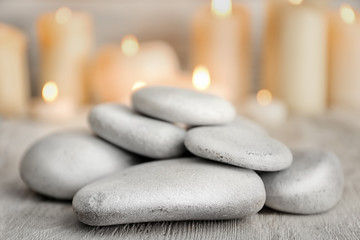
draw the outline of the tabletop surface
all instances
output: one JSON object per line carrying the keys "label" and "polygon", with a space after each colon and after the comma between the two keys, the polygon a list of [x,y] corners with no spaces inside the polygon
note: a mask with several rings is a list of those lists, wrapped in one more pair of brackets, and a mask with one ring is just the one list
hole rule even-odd
{"label": "tabletop surface", "polygon": [[19,163],[24,152],[34,141],[47,134],[63,128],[73,127],[73,125],[57,126],[24,120],[5,121],[0,119],[0,239],[360,239],[360,119],[359,115],[330,112],[324,116],[308,119],[292,119],[279,129],[271,131],[271,135],[284,142],[293,149],[319,148],[334,152],[341,159],[345,175],[345,189],[341,200],[336,207],[326,213],[315,215],[294,215],[281,213],[265,208],[255,215],[243,219],[220,221],[199,221],[165,222],[130,224],[106,227],[92,227],[84,225],[76,219],[70,202],[52,200],[39,195],[28,189],[21,180],[19,174]]}

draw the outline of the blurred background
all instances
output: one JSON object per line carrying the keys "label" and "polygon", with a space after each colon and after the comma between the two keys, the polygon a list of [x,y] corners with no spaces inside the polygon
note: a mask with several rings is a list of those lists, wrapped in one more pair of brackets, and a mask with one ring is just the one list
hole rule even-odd
{"label": "blurred background", "polygon": [[240,1],[218,0],[130,0],[0,0],[0,115],[4,118],[31,118],[48,121],[68,121],[81,109],[100,102],[115,101],[127,104],[132,91],[146,85],[166,85],[188,88],[215,94],[226,98],[236,106],[239,112],[265,124],[280,125],[291,115],[314,116],[323,114],[329,109],[335,107],[354,112],[360,111],[360,1],[320,0],[246,0]]}

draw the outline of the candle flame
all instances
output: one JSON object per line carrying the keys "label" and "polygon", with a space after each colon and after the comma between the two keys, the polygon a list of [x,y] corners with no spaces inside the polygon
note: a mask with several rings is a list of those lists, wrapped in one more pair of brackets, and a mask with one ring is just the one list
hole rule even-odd
{"label": "candle flame", "polygon": [[42,89],[42,95],[43,99],[47,102],[52,102],[57,99],[58,93],[58,88],[55,82],[50,81],[45,83]]}
{"label": "candle flame", "polygon": [[69,22],[72,16],[72,12],[69,8],[65,7],[61,7],[63,8],[58,9],[55,14],[55,19],[58,24],[65,24]]}
{"label": "candle flame", "polygon": [[193,77],[192,82],[194,87],[199,90],[204,90],[208,89],[211,83],[210,75],[208,69],[204,66],[198,66],[194,69],[193,73]]}
{"label": "candle flame", "polygon": [[270,104],[272,100],[272,96],[271,92],[265,89],[261,89],[263,90],[258,91],[257,95],[257,99],[258,103],[262,106],[266,106]]}
{"label": "candle flame", "polygon": [[290,3],[294,5],[298,5],[302,4],[303,0],[289,0],[289,4]]}
{"label": "candle flame", "polygon": [[132,87],[133,92],[134,91],[143,87],[147,85],[146,84],[145,82],[135,82]]}
{"label": "candle flame", "polygon": [[340,15],[343,21],[348,24],[353,24],[355,22],[356,18],[355,12],[351,6],[347,4],[342,4],[340,8]]}
{"label": "candle flame", "polygon": [[122,40],[121,46],[123,53],[127,56],[133,56],[137,54],[139,50],[139,45],[138,41],[136,37],[132,35],[126,35]]}
{"label": "candle flame", "polygon": [[219,17],[226,17],[231,15],[232,13],[232,1],[230,0],[212,0],[211,7],[212,13]]}

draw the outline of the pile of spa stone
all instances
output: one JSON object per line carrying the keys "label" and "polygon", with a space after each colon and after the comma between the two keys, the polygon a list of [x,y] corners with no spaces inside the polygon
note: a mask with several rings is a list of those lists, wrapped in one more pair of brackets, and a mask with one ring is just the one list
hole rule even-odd
{"label": "pile of spa stone", "polygon": [[235,114],[233,106],[225,100],[215,96],[189,90],[166,87],[148,87],[139,90],[132,95],[133,109],[114,103],[95,106],[89,116],[90,127],[97,137],[86,131],[71,131],[57,133],[44,138],[33,145],[24,156],[21,166],[21,176],[25,183],[36,192],[58,199],[73,199],[74,210],[79,220],[86,224],[96,226],[155,221],[201,220],[233,219],[255,214],[265,205],[276,210],[299,214],[313,214],[322,212],[334,207],[341,197],[343,189],[343,172],[338,158],[333,154],[318,150],[292,152],[282,143],[272,138],[258,125]]}

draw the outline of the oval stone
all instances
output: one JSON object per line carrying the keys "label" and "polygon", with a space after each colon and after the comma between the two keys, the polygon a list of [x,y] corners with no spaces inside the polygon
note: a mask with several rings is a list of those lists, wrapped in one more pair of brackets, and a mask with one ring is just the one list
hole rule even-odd
{"label": "oval stone", "polygon": [[171,123],[145,117],[136,113],[127,107],[119,104],[103,104],[94,107],[90,113],[89,118],[90,128],[99,136],[118,146],[130,151],[147,157],[160,159],[177,157],[181,155],[185,152],[184,141],[186,131],[182,128]]}
{"label": "oval stone", "polygon": [[187,89],[178,88],[163,86],[144,87],[132,94],[132,102],[134,109],[146,115],[156,118],[172,122],[181,123],[189,125],[212,125],[225,124],[231,122],[234,118],[236,113],[234,107],[226,100],[211,94],[202,93]]}
{"label": "oval stone", "polygon": [[276,140],[264,134],[259,134],[239,127],[229,126],[200,127],[194,128],[188,131],[185,141],[185,145],[188,150],[195,155],[208,159],[225,163],[254,170],[267,171],[276,171],[288,168],[292,162],[292,154],[288,147]]}
{"label": "oval stone", "polygon": [[335,206],[340,199],[343,191],[344,183],[343,171],[339,160],[334,154],[319,150],[310,150],[306,151],[295,151],[293,164],[287,169],[283,171],[270,173],[262,173],[261,176],[265,185],[267,197],[266,206],[284,212],[300,214],[314,214],[323,212],[328,210]]}
{"label": "oval stone", "polygon": [[132,155],[104,141],[93,136],[88,131],[68,131],[52,134],[43,138],[38,141],[27,151],[22,160],[20,168],[20,173],[24,182],[34,191],[47,196],[59,199],[70,200],[79,189],[93,181],[119,170],[138,163],[138,160]]}
{"label": "oval stone", "polygon": [[181,159],[166,160],[147,163],[132,167],[89,185],[80,190],[73,199],[74,210],[79,220],[87,225],[98,226],[142,222],[167,221],[232,219],[239,218],[254,214],[262,208],[265,201],[265,191],[262,180],[254,171],[194,158],[185,158]]}

